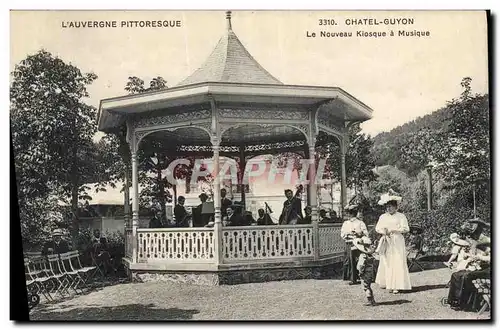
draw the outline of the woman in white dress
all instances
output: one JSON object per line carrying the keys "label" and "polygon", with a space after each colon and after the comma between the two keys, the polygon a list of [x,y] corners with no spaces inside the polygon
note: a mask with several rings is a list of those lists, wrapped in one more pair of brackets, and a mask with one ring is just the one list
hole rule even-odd
{"label": "woman in white dress", "polygon": [[390,196],[388,194],[382,196],[379,205],[385,205],[387,212],[381,215],[375,229],[377,233],[382,234],[381,242],[386,241],[385,248],[379,244],[380,261],[375,282],[382,288],[386,289],[393,293],[397,293],[401,290],[411,290],[411,284],[407,262],[407,258],[404,238],[402,234],[409,231],[408,222],[406,216],[398,211],[397,206],[402,197]]}

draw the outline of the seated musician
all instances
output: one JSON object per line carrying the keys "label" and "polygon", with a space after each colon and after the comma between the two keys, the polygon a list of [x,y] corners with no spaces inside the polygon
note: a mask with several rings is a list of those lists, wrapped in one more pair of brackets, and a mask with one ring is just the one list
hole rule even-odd
{"label": "seated musician", "polygon": [[301,207],[301,201],[298,197],[294,196],[292,190],[286,188],[285,195],[287,199],[284,203],[282,212],[280,218],[280,222],[279,220],[280,225],[292,224],[296,224],[300,220],[301,222],[303,217]]}
{"label": "seated musician", "polygon": [[332,223],[336,223],[341,222],[338,216],[337,217],[337,213],[333,210],[330,210],[329,215],[330,219]]}
{"label": "seated musician", "polygon": [[153,217],[150,220],[149,224],[149,228],[163,228],[164,226],[162,219],[163,217],[163,213],[160,206],[158,205],[154,205],[152,209],[152,210],[154,213]]}
{"label": "seated musician", "polygon": [[305,214],[304,218],[298,221],[297,224],[311,224],[312,218],[312,210],[311,206],[306,206],[304,209]]}
{"label": "seated musician", "polygon": [[208,200],[208,195],[204,193],[203,193],[199,195],[199,196],[201,203],[196,208],[193,212],[193,227],[203,227],[207,225],[210,222],[211,214],[201,212],[203,211],[203,206]]}
{"label": "seated musician", "polygon": [[274,225],[274,223],[268,213],[265,213],[264,209],[259,209],[258,212],[259,217],[258,217],[257,221],[257,225]]}
{"label": "seated musician", "polygon": [[322,209],[319,212],[319,218],[320,218],[319,222],[324,223],[332,223],[332,221],[327,215],[327,214],[326,210]]}
{"label": "seated musician", "polygon": [[224,188],[220,190],[221,200],[221,215],[223,218],[228,215],[227,214],[226,211],[229,206],[230,208],[232,204],[233,204],[231,200],[226,197],[227,193],[226,188],[225,190]]}
{"label": "seated musician", "polygon": [[244,222],[244,226],[250,226],[256,224],[256,220],[253,217],[253,215],[251,211],[245,211],[243,215],[242,214]]}
{"label": "seated musician", "polygon": [[358,205],[350,205],[346,207],[346,211],[349,217],[349,220],[344,221],[341,230],[341,236],[346,242],[345,258],[343,272],[343,281],[350,280],[350,285],[359,283],[358,271],[356,267],[359,256],[359,251],[355,248],[354,248],[352,243],[355,238],[357,238],[370,235],[364,222],[357,218],[358,212]]}
{"label": "seated musician", "polygon": [[227,225],[230,226],[245,226],[246,224],[245,220],[244,219],[239,213],[235,212],[234,208],[233,207],[229,207],[226,209],[227,217]]}
{"label": "seated musician", "polygon": [[185,201],[185,197],[183,196],[179,196],[178,199],[178,204],[174,207],[175,225],[177,227],[189,227],[189,222],[188,224],[189,217],[188,213],[185,208],[184,205]]}

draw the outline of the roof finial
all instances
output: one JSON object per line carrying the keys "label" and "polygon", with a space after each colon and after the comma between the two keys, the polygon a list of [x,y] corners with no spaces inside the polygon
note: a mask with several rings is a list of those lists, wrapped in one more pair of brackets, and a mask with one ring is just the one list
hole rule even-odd
{"label": "roof finial", "polygon": [[227,26],[228,30],[232,30],[231,19],[231,11],[226,11]]}

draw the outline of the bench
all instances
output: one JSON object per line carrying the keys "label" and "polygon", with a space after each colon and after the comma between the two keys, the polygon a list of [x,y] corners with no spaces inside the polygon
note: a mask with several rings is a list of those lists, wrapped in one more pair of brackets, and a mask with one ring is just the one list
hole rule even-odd
{"label": "bench", "polygon": [[472,281],[472,282],[476,289],[478,294],[482,296],[483,300],[482,302],[482,306],[479,311],[478,314],[482,314],[488,307],[491,311],[491,284],[490,279],[476,279]]}

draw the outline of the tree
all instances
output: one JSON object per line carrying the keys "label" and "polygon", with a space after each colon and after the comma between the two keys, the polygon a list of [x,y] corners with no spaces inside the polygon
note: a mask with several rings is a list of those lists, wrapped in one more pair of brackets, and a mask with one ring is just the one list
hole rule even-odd
{"label": "tree", "polygon": [[[355,189],[357,193],[361,193],[365,186],[376,179],[376,174],[372,171],[375,167],[375,161],[371,151],[373,144],[371,137],[361,132],[360,123],[350,126],[348,134],[349,142],[346,152],[345,160],[346,176],[346,182],[348,187]],[[317,149],[317,159],[326,158],[326,165],[325,176],[336,181],[341,181],[341,161],[340,157],[341,151],[338,142],[330,137],[323,137],[320,139],[326,139],[326,143]]]}
{"label": "tree", "polygon": [[382,194],[387,193],[391,188],[402,196],[401,208],[405,210],[412,207],[415,199],[414,196],[414,191],[411,178],[404,172],[392,166],[388,165],[387,166],[379,167],[375,169],[377,176],[376,180],[367,185],[365,193],[369,196],[370,201],[372,205],[377,205],[379,199]]}
{"label": "tree", "polygon": [[[123,182],[122,190],[124,193],[124,203],[127,209],[130,202],[131,172],[131,157],[130,148],[126,138],[127,130],[125,126],[117,132],[105,135],[100,142],[101,153],[103,156],[103,162],[106,166],[108,175],[105,181],[115,188],[115,182]],[[147,151],[139,150],[139,184],[147,188],[141,189],[140,204],[142,205],[149,204],[153,195],[160,196],[161,201],[167,201],[171,199],[169,192],[164,188],[168,186],[165,178],[162,178],[162,170],[166,169],[162,158],[155,164],[155,151],[150,148]],[[144,88],[144,80],[135,76],[131,76],[128,80],[124,89],[130,94],[136,94],[168,88],[166,80],[161,77],[152,78],[149,88]],[[158,182],[146,175],[152,171],[159,175]],[[158,151],[162,149],[162,146],[157,147]],[[162,203],[164,209],[164,203]]]}
{"label": "tree", "polygon": [[451,113],[451,122],[447,131],[448,137],[445,151],[437,155],[438,161],[444,164],[445,176],[450,183],[450,187],[455,188],[459,188],[467,186],[488,187],[490,178],[490,137],[489,106],[488,95],[471,94],[471,78],[464,78],[461,84],[464,89],[460,97],[449,102],[448,107]]}
{"label": "tree", "polygon": [[397,127],[388,132],[383,132],[377,135],[373,138],[374,144],[372,149],[372,153],[375,157],[375,164],[378,166],[390,165],[395,166],[413,176],[417,174],[431,159],[426,158],[432,155],[435,148],[441,148],[442,140],[446,138],[446,133],[450,118],[449,108],[444,107],[432,113],[416,119]]}
{"label": "tree", "polygon": [[467,77],[460,82],[463,89],[460,97],[449,102],[447,106],[450,113],[450,122],[447,132],[447,138],[443,144],[443,148],[436,158],[440,165],[435,171],[446,183],[445,188],[452,192],[446,202],[447,207],[456,207],[466,205],[471,209],[475,208],[486,219],[490,219],[490,137],[489,104],[488,95],[472,94],[471,89],[471,79]]}
{"label": "tree", "polygon": [[363,187],[376,179],[376,175],[373,170],[375,166],[375,162],[371,152],[373,142],[371,138],[364,133],[360,133],[361,129],[357,123],[350,129],[349,134],[350,141],[346,155],[346,162],[347,182],[350,187],[354,187],[357,193],[361,193]]}
{"label": "tree", "polygon": [[428,128],[425,128],[415,132],[410,133],[405,136],[405,143],[400,147],[400,151],[402,166],[410,176],[414,176],[424,169],[427,165],[436,161],[437,155],[441,153],[446,136],[446,132],[442,130],[432,130]]}
{"label": "tree", "polygon": [[95,171],[96,164],[91,161],[95,155],[92,139],[96,131],[96,109],[84,103],[84,99],[89,96],[86,88],[98,77],[93,73],[83,73],[76,67],[54,56],[45,50],[28,57],[15,66],[10,90],[12,139],[15,156],[16,178],[20,208],[55,193],[64,199],[70,200],[73,216],[71,229],[74,236],[78,231],[77,211],[80,198],[85,198],[86,187],[82,185]]}
{"label": "tree", "polygon": [[163,141],[148,138],[147,143],[143,143],[138,155],[139,163],[139,182],[143,188],[141,189],[140,196],[143,205],[152,202],[152,198],[156,198],[159,202],[161,206],[163,214],[166,214],[165,204],[172,201],[172,197],[168,189],[172,187],[171,183],[169,182],[164,174],[168,167],[170,160],[166,152],[169,147],[168,144]]}
{"label": "tree", "polygon": [[136,76],[128,77],[129,80],[126,85],[125,90],[130,94],[137,94],[146,92],[151,91],[166,89],[168,89],[167,82],[164,78],[157,76],[159,77],[154,78],[150,81],[149,88],[144,88],[144,80]]}

